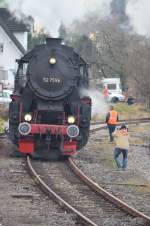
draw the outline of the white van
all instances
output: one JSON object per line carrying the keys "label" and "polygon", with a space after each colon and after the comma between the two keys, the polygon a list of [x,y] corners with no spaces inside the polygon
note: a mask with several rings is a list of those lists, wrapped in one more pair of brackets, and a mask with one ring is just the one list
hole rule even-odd
{"label": "white van", "polygon": [[124,101],[125,99],[124,95],[122,95],[122,90],[120,78],[103,78],[101,81],[104,88],[105,86],[108,90],[109,92],[109,96],[108,99],[111,103],[112,102]]}

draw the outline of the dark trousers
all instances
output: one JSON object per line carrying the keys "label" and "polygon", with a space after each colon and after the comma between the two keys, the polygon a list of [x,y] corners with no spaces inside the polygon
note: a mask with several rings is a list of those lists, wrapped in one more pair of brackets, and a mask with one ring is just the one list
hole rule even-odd
{"label": "dark trousers", "polygon": [[113,138],[112,133],[115,131],[116,125],[107,124],[109,125],[107,125],[108,127],[110,139],[110,141],[113,141]]}
{"label": "dark trousers", "polygon": [[[126,149],[124,149],[116,147],[114,151],[114,158],[118,168],[123,168],[124,170],[127,166],[128,154],[128,150]],[[122,158],[123,156],[122,161],[119,159],[119,157],[122,152]]]}

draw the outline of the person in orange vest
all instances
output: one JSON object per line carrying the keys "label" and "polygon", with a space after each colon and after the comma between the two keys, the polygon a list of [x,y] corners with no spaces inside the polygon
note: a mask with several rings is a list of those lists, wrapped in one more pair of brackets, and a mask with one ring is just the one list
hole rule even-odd
{"label": "person in orange vest", "polygon": [[106,102],[108,102],[109,92],[106,86],[104,86],[103,93],[104,98]]}
{"label": "person in orange vest", "polygon": [[108,127],[110,139],[110,143],[111,142],[113,141],[113,137],[112,134],[115,130],[117,123],[119,119],[118,117],[118,113],[115,109],[114,111],[114,107],[112,106],[110,106],[110,111],[107,113],[106,118],[106,122]]}

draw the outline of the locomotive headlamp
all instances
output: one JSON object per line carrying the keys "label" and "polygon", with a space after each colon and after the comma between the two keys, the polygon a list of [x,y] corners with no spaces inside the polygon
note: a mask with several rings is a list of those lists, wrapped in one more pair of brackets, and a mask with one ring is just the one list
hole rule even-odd
{"label": "locomotive headlamp", "polygon": [[49,63],[53,65],[56,64],[56,59],[53,57],[52,56],[49,60]]}
{"label": "locomotive headlamp", "polygon": [[71,124],[75,123],[75,117],[73,116],[69,116],[68,119],[68,123]]}
{"label": "locomotive headlamp", "polygon": [[23,135],[28,135],[31,131],[31,125],[29,123],[25,122],[21,123],[20,122],[18,129],[20,134]]}
{"label": "locomotive headlamp", "polygon": [[67,127],[67,134],[70,138],[74,138],[78,136],[79,134],[79,130],[78,126],[74,125],[71,125]]}
{"label": "locomotive headlamp", "polygon": [[27,114],[24,116],[24,120],[28,122],[32,120],[32,115],[31,114]]}

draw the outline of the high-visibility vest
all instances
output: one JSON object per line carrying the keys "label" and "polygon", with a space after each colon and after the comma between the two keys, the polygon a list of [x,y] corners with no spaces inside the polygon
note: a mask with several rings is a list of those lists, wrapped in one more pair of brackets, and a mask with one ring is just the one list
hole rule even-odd
{"label": "high-visibility vest", "polygon": [[115,124],[113,125],[117,124],[118,112],[114,110],[112,110],[108,113],[110,113],[110,115],[109,119],[107,123],[109,124],[113,124],[111,125]]}

